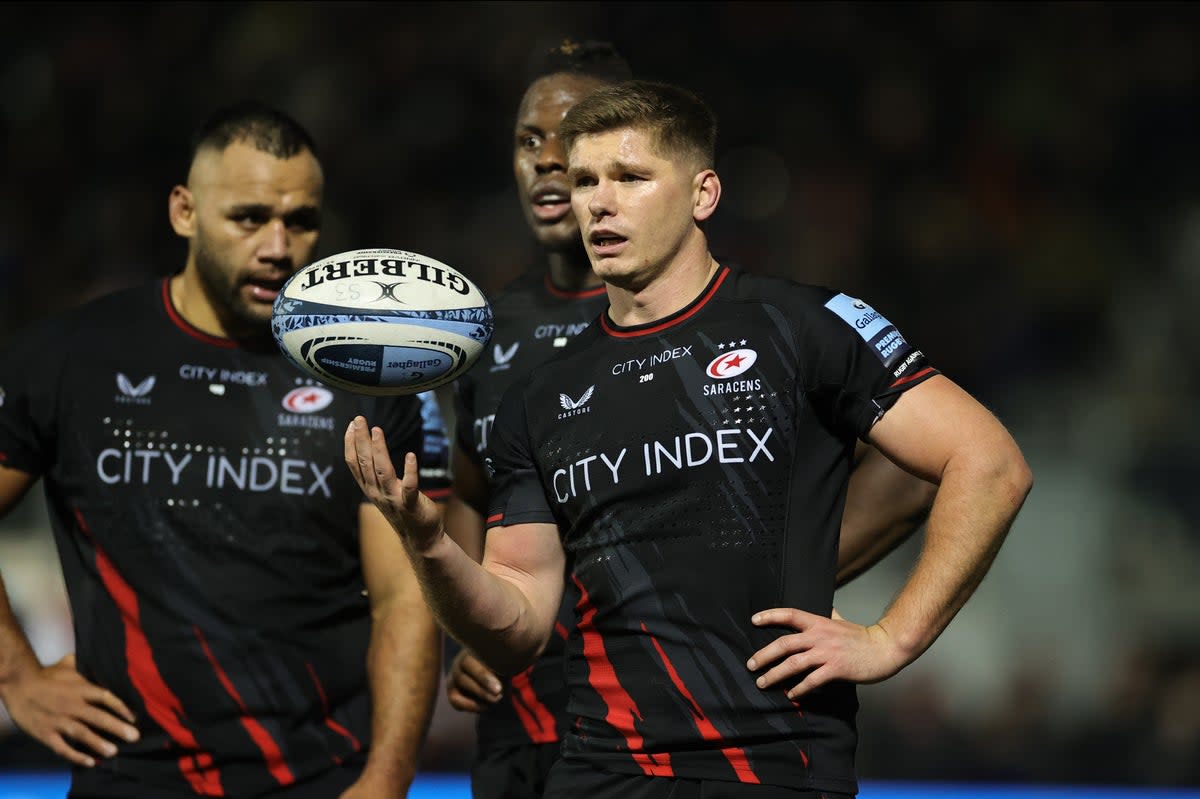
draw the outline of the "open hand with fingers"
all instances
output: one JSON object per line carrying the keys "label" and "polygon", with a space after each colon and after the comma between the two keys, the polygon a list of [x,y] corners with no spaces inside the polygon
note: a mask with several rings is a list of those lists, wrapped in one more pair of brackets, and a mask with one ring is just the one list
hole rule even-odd
{"label": "open hand with fingers", "polygon": [[456,710],[479,713],[502,697],[502,684],[498,676],[473,655],[464,649],[459,651],[452,663],[446,689],[449,702]]}
{"label": "open hand with fingers", "polygon": [[414,453],[406,453],[403,464],[403,475],[398,475],[394,467],[382,428],[369,426],[366,419],[359,415],[350,424],[345,434],[344,445],[345,462],[364,493],[379,509],[409,547],[418,552],[424,551],[442,535],[441,512],[437,504],[419,491],[417,458]]}
{"label": "open hand with fingers", "polygon": [[908,663],[897,644],[879,624],[864,626],[845,620],[834,609],[832,618],[791,608],[774,608],[754,614],[752,623],[760,627],[782,627],[796,631],[782,634],[769,644],[753,654],[746,664],[749,670],[760,673],[755,682],[762,689],[785,688],[789,699],[797,699],[806,693],[833,680],[845,680],[857,683],[874,683],[894,675]]}
{"label": "open hand with fingers", "polygon": [[114,740],[136,742],[140,736],[134,724],[135,717],[128,707],[112,692],[87,680],[76,669],[74,655],[67,655],[55,664],[34,670],[13,681],[4,692],[5,704],[14,722],[19,728],[63,758],[76,765],[90,767],[95,765],[94,755],[113,757],[118,750]]}

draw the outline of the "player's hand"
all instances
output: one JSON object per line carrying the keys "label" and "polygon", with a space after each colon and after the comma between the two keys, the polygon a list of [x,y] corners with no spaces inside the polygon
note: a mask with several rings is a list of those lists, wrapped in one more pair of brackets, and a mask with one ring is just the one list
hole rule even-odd
{"label": "player's hand", "polygon": [[460,650],[452,662],[446,689],[448,701],[457,710],[477,713],[498,701],[502,695],[502,685],[497,675],[489,669],[478,659],[465,650]]}
{"label": "player's hand", "polygon": [[406,542],[418,552],[422,552],[442,535],[441,512],[438,505],[419,491],[418,466],[415,454],[407,453],[404,459],[402,476],[397,475],[381,427],[369,428],[365,418],[357,415],[347,429],[344,441],[345,461],[365,495],[374,503]]}
{"label": "player's hand", "polygon": [[111,739],[135,742],[140,738],[133,713],[115,694],[85,679],[76,669],[74,654],[69,654],[53,665],[39,668],[16,680],[5,693],[5,702],[9,713],[16,726],[63,758],[78,766],[93,767],[96,761],[92,754],[112,758],[118,751]]}
{"label": "player's hand", "polygon": [[857,683],[874,683],[892,676],[907,664],[900,649],[879,624],[867,627],[847,621],[834,609],[832,619],[792,608],[774,608],[754,614],[752,623],[760,627],[786,627],[797,632],[784,634],[752,655],[746,666],[752,671],[760,673],[755,683],[762,689],[786,687],[788,699],[796,699],[815,688],[834,680],[845,680]]}

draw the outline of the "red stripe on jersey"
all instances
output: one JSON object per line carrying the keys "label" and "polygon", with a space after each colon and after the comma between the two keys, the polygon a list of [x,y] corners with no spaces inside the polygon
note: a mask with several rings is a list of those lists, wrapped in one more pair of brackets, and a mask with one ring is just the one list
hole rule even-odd
{"label": "red stripe on jersey", "polygon": [[589,667],[589,682],[609,708],[605,720],[622,734],[634,759],[647,776],[674,777],[668,753],[657,754],[641,752],[645,741],[635,727],[634,720],[643,721],[642,716],[634,700],[620,684],[614,668],[607,655],[603,639],[595,627],[594,620],[596,609],[590,602],[590,597],[578,578],[573,576],[573,580],[580,591],[581,595],[576,607],[580,617],[578,627],[583,639],[584,654]]}
{"label": "red stripe on jersey", "polygon": [[561,638],[565,640],[569,638],[569,631],[561,622],[557,621],[555,623],[555,631]]}
{"label": "red stripe on jersey", "polygon": [[270,773],[281,786],[291,785],[296,779],[284,761],[282,753],[274,740],[258,720],[251,716],[243,701],[232,682],[213,654],[201,630],[193,625],[193,631],[216,675],[228,694],[236,703],[243,714],[240,722],[262,753]]}
{"label": "red stripe on jersey", "polygon": [[539,700],[530,681],[531,667],[512,678],[511,684],[514,691],[511,702],[514,709],[532,743],[552,743],[558,740],[557,733],[553,716],[543,703]]}
{"label": "red stripe on jersey", "polygon": [[503,512],[502,513],[494,514],[486,518],[486,523],[489,524],[503,520],[504,516]]}
{"label": "red stripe on jersey", "polygon": [[[807,769],[809,766],[809,756],[805,751],[797,746],[799,752],[802,760],[803,766]],[[804,717],[804,713],[798,701],[794,700],[790,700],[793,705],[796,709],[797,714],[802,718]]]}
{"label": "red stripe on jersey", "polygon": [[162,296],[165,309],[172,322],[184,332],[190,336],[210,345],[226,348],[237,348],[238,344],[235,340],[211,335],[199,330],[193,326],[182,317],[174,306],[169,291],[170,279],[164,278],[162,284]]}
{"label": "red stripe on jersey", "polygon": [[557,287],[551,281],[549,274],[546,274],[544,278],[544,284],[547,291],[553,296],[564,299],[584,299],[596,297],[606,293],[607,290],[605,285],[601,285],[596,287],[574,291],[565,290]]}
{"label": "red stripe on jersey", "polygon": [[902,378],[892,383],[888,388],[893,388],[920,378],[935,370],[933,367],[927,367],[914,374]]}
{"label": "red stripe on jersey", "polygon": [[448,498],[451,492],[451,488],[446,488],[442,489],[438,489],[422,490],[421,493],[422,493],[431,499],[436,500]]}
{"label": "red stripe on jersey", "polygon": [[[706,741],[723,741],[723,736],[707,717],[696,701],[693,695],[688,689],[657,639],[651,634],[650,640],[662,661],[672,682],[687,701],[692,711],[697,729]],[[760,784],[760,781],[750,765],[743,749],[736,747],[726,747],[721,750],[733,768],[740,782],[745,783]],[[641,626],[643,632],[649,632],[643,622]]]}
{"label": "red stripe on jersey", "polygon": [[120,574],[92,534],[81,512],[74,508],[77,524],[94,547],[97,572],[120,613],[124,629],[127,672],[132,685],[142,698],[147,712],[175,743],[189,752],[178,759],[179,769],[195,793],[204,796],[225,796],[219,773],[214,767],[212,755],[202,750],[193,734],[183,723],[184,714],[181,702],[166,683],[157,666],[148,640],[140,625],[140,609],[136,593]]}
{"label": "red stripe on jersey", "polygon": [[[361,745],[358,739],[348,730],[330,717],[326,693],[311,663],[306,663],[306,667],[317,691],[322,705],[325,725],[331,730],[347,739],[355,752],[361,751]],[[338,764],[342,763],[342,758],[335,755],[334,759]]]}
{"label": "red stripe on jersey", "polygon": [[601,327],[606,334],[619,338],[629,338],[655,334],[683,322],[692,316],[705,306],[720,287],[730,271],[728,267],[723,267],[711,286],[695,304],[684,313],[677,317],[663,322],[650,328],[627,331],[620,331],[611,326],[606,312],[600,315]]}

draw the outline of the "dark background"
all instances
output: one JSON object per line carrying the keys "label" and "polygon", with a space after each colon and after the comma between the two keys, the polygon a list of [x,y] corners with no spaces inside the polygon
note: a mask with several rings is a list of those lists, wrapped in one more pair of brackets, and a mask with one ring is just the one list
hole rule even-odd
{"label": "dark background", "polygon": [[[1038,482],[988,580],[933,650],[891,682],[863,688],[861,766],[864,777],[1200,784],[1200,437],[1195,410],[1199,348],[1192,318],[1200,288],[1200,10],[1188,3],[202,3],[0,4],[0,346],[16,328],[103,292],[176,271],[186,252],[166,222],[166,194],[186,176],[188,134],[215,106],[250,96],[284,107],[314,132],[327,175],[327,212],[321,254],[374,245],[416,250],[461,268],[489,292],[537,261],[510,174],[512,122],[531,55],[567,37],[614,41],[640,76],[683,83],[705,95],[722,119],[717,162],[726,193],[709,233],[715,250],[753,270],[829,285],[868,299],[940,368],[995,410],[1018,437]],[[0,526],[0,568],[45,660],[70,648],[55,561],[36,496]],[[873,622],[913,561],[915,541],[838,596],[839,610],[858,621]],[[470,753],[469,721],[442,706],[426,756],[428,769],[460,769]],[[0,764],[19,766],[53,761],[0,724]]]}

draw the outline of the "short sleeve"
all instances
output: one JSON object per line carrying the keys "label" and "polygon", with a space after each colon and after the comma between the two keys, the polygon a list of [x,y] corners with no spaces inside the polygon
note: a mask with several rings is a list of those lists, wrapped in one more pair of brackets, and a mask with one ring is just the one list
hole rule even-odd
{"label": "short sleeve", "polygon": [[522,384],[514,384],[504,393],[489,438],[485,463],[493,488],[489,501],[486,523],[488,528],[526,523],[555,523],[555,518],[547,501],[534,461],[525,410]]}
{"label": "short sleeve", "polygon": [[863,300],[843,294],[828,296],[818,311],[805,315],[809,322],[801,337],[802,366],[804,390],[817,412],[836,430],[848,436],[863,437],[902,393],[936,374],[921,351],[913,347],[890,321]]}
{"label": "short sleeve", "polygon": [[0,350],[0,466],[40,475],[52,467],[55,453],[56,429],[54,413],[57,406],[57,391],[63,363],[61,355],[49,353],[45,344],[47,338],[34,329],[27,329],[5,343]]}

